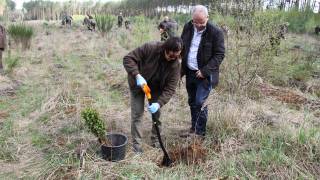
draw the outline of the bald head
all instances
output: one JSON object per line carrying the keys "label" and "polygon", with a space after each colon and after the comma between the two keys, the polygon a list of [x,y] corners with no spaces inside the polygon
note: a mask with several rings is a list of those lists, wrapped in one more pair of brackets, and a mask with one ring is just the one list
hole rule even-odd
{"label": "bald head", "polygon": [[208,21],[208,11],[206,7],[202,5],[197,5],[193,8],[192,13],[192,22],[195,28],[199,31],[204,30]]}
{"label": "bald head", "polygon": [[205,6],[201,5],[196,5],[192,10],[192,16],[197,15],[201,15],[207,17],[208,17],[208,10]]}

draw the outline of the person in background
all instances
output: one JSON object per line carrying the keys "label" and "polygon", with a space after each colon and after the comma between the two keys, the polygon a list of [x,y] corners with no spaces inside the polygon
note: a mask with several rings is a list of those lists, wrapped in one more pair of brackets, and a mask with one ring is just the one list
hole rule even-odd
{"label": "person in background", "polygon": [[174,37],[176,34],[177,29],[178,31],[178,26],[177,22],[176,22],[173,20],[168,18],[170,17],[166,16],[165,16],[163,21],[158,25],[159,33],[160,31],[161,41],[165,41],[167,39],[171,37]]}
{"label": "person in background", "polygon": [[122,12],[120,12],[120,14],[118,16],[118,27],[121,28],[122,27],[123,19]]}
{"label": "person in background", "polygon": [[6,47],[6,31],[4,27],[4,25],[3,27],[0,23],[0,74],[3,74],[4,72],[2,60],[2,54]]}

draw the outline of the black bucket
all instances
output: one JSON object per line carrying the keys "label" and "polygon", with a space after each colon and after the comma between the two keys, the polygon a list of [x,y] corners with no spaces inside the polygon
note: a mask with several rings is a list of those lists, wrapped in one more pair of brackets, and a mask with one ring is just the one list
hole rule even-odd
{"label": "black bucket", "polygon": [[103,145],[101,147],[102,155],[103,159],[110,161],[116,161],[123,160],[125,157],[126,151],[126,147],[128,140],[127,136],[124,135],[119,133],[110,133],[112,134],[107,134],[106,136],[108,140],[112,145],[113,146]]}

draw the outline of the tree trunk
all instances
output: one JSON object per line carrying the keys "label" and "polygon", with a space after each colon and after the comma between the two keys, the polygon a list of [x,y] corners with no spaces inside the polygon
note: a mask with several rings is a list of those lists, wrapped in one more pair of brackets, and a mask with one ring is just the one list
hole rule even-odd
{"label": "tree trunk", "polygon": [[294,4],[295,4],[295,7],[298,11],[299,7],[299,0],[296,0]]}

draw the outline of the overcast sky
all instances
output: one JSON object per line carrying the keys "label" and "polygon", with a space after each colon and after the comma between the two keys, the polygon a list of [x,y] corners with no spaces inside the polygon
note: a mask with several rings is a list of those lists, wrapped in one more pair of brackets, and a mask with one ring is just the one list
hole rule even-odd
{"label": "overcast sky", "polygon": [[[16,9],[22,9],[23,2],[31,1],[29,0],[13,0],[16,4]],[[118,0],[92,0],[92,1],[97,2],[101,1],[99,2],[115,1],[120,1]],[[70,1],[68,0],[49,0],[51,1],[55,1],[59,2]],[[78,2],[85,1],[90,1],[88,0],[77,0]]]}

